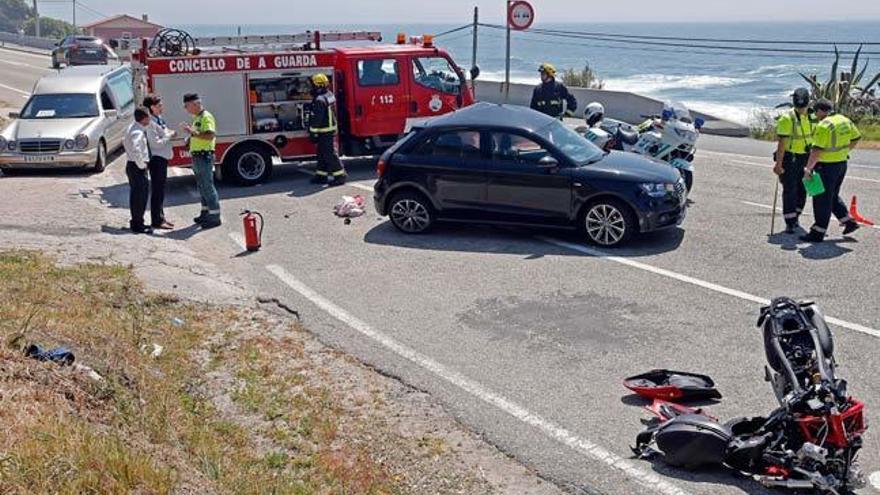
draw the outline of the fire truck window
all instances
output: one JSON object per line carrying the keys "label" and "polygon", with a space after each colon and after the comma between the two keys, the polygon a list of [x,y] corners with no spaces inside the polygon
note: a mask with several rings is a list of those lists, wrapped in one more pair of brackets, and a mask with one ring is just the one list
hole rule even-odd
{"label": "fire truck window", "polygon": [[430,139],[417,148],[414,154],[424,156],[437,156],[470,159],[477,159],[481,158],[480,144],[480,133],[475,131],[461,131],[457,132],[448,132],[440,134]]}
{"label": "fire truck window", "polygon": [[441,92],[453,94],[460,94],[461,79],[446,58],[440,57],[424,57],[413,59],[413,72],[415,81],[421,85]]}
{"label": "fire truck window", "polygon": [[397,60],[393,59],[369,59],[357,61],[357,67],[358,81],[361,86],[378,86],[397,85],[400,80]]}

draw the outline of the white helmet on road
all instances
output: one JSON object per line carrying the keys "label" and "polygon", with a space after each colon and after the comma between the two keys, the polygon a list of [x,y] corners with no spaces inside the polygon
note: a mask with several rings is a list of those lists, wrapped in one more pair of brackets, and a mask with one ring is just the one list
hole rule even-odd
{"label": "white helmet on road", "polygon": [[592,127],[602,120],[604,117],[605,110],[603,105],[597,102],[590,102],[586,107],[584,117],[586,122],[589,127]]}

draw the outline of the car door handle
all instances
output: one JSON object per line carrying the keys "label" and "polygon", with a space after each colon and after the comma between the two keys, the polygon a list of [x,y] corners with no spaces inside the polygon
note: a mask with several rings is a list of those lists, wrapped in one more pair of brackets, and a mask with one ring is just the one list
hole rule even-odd
{"label": "car door handle", "polygon": [[583,185],[583,184],[578,182],[574,182],[573,185],[575,187],[582,187]]}

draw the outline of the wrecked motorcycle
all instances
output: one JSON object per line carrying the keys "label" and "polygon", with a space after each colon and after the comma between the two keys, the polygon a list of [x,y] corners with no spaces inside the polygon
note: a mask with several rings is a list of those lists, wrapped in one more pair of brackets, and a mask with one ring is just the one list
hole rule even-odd
{"label": "wrecked motorcycle", "polygon": [[641,458],[661,457],[669,465],[693,468],[709,465],[723,465],[751,476],[768,487],[808,490],[825,494],[843,495],[865,486],[865,481],[857,462],[857,455],[862,445],[862,436],[867,427],[864,418],[864,404],[848,394],[846,381],[836,377],[832,334],[819,307],[810,302],[797,302],[788,298],[778,298],[762,309],[758,325],[762,330],[768,366],[764,370],[780,406],[766,417],[738,418],[723,424],[703,411],[658,400],[649,408],[656,417],[644,423],[649,427],[638,435],[634,452]]}

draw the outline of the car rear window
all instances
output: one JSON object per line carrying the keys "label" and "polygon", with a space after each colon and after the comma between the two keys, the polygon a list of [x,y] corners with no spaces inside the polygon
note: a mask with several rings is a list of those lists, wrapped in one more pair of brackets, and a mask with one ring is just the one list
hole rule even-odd
{"label": "car rear window", "polygon": [[20,118],[25,119],[51,119],[74,118],[85,118],[98,116],[98,109],[97,98],[91,94],[46,94],[44,95],[34,95],[28,102],[22,111]]}
{"label": "car rear window", "polygon": [[424,156],[438,156],[468,159],[478,159],[481,157],[480,144],[480,133],[476,131],[453,131],[451,132],[443,132],[434,136],[418,146],[413,154]]}

